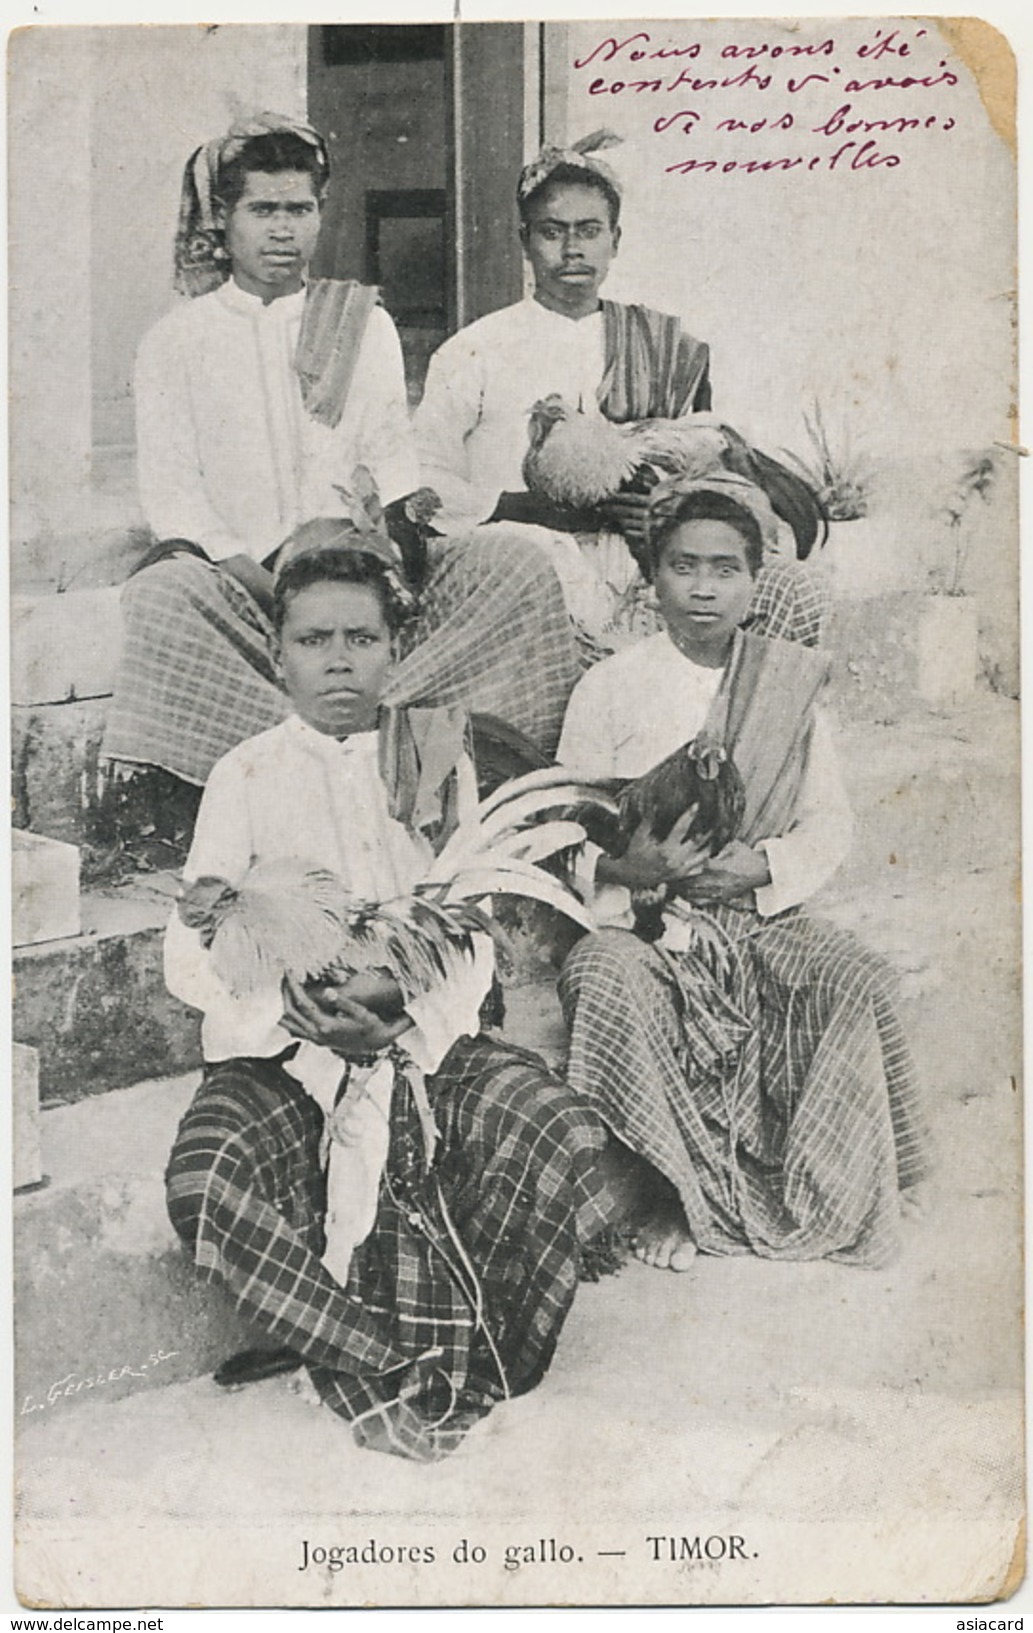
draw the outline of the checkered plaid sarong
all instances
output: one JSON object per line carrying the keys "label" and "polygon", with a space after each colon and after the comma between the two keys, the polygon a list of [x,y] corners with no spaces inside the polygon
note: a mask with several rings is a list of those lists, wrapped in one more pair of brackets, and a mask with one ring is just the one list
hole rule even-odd
{"label": "checkered plaid sarong", "polygon": [[753,595],[743,627],[753,633],[812,646],[820,646],[824,625],[831,603],[825,580],[809,565],[793,560],[775,560],[762,567],[756,578]]}
{"label": "checkered plaid sarong", "polygon": [[129,579],[122,592],[123,649],[103,745],[104,758],[117,762],[158,766],[187,781],[203,786],[216,760],[242,741],[279,723],[289,712],[288,702],[277,682],[272,665],[269,620],[245,588],[233,576],[199,557],[182,554],[160,561]]}
{"label": "checkered plaid sarong", "polygon": [[[184,554],[158,562],[128,581],[122,594],[123,654],[103,744],[104,758],[116,762],[158,766],[189,782],[203,785],[217,760],[242,741],[279,723],[290,710],[270,660],[271,624],[238,580],[202,558]],[[407,654],[392,676],[389,702],[464,705],[469,711],[497,715],[528,737],[544,754],[554,752],[568,698],[582,668],[555,571],[538,547],[516,536],[507,542],[497,532],[491,543],[474,536],[442,546],[422,598],[422,612],[407,641]]]}
{"label": "checkered plaid sarong", "polygon": [[725,907],[707,913],[724,943],[725,969],[697,953],[672,953],[646,944],[627,930],[604,930],[578,943],[561,973],[560,992],[571,1040],[567,1079],[574,1092],[594,1106],[616,1135],[663,1174],[678,1192],[694,1242],[702,1251],[800,1260],[823,1257],[877,1267],[889,1261],[897,1247],[900,1193],[927,1176],[928,1148],[913,1066],[895,1006],[889,967],[849,934],[793,910],[765,922],[754,912]]}
{"label": "checkered plaid sarong", "polygon": [[515,527],[508,534],[498,525],[485,535],[474,531],[464,539],[440,547],[421,599],[421,613],[403,660],[391,678],[385,702],[465,706],[469,712],[496,716],[523,733],[545,754],[554,754],[571,692],[583,669],[556,572],[541,548]]}
{"label": "checkered plaid sarong", "polygon": [[[160,561],[129,580],[122,595],[123,651],[103,744],[103,758],[118,763],[159,766],[186,781],[203,786],[216,760],[242,741],[279,723],[290,710],[272,666],[270,621],[237,579],[201,558],[184,554]],[[393,677],[388,702],[428,705],[461,704],[472,712],[496,716],[522,732],[546,755],[555,752],[566,704],[584,665],[555,572],[542,550],[515,528],[508,539],[495,527],[489,537],[477,534],[440,547],[404,657]],[[817,645],[828,600],[818,576],[798,562],[776,562],[760,570],[747,624],[754,632]]]}
{"label": "checkered plaid sarong", "polygon": [[425,1174],[418,1120],[397,1089],[391,1142],[374,1230],[354,1255],[346,1289],[321,1264],[325,1199],[320,1144],[324,1118],[316,1104],[276,1060],[232,1060],[207,1067],[201,1087],[181,1123],[166,1176],[169,1213],[204,1276],[226,1286],[239,1308],[276,1341],[302,1354],[325,1404],[350,1421],[358,1443],[428,1462],[446,1456],[499,1399],[531,1389],[546,1371],[577,1286],[582,1246],[608,1221],[608,1202],[594,1163],[606,1137],[597,1116],[547,1073],[538,1058],[483,1036],[458,1042],[428,1086],[441,1137],[433,1170]]}

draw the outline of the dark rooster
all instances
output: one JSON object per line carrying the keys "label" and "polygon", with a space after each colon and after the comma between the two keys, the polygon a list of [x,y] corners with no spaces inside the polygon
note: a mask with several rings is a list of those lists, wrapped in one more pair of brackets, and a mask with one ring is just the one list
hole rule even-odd
{"label": "dark rooster", "polygon": [[[580,807],[575,815],[590,839],[616,860],[624,855],[635,830],[645,821],[652,836],[661,841],[667,839],[676,823],[694,806],[696,811],[687,836],[706,846],[714,857],[739,833],[745,806],[745,793],[741,777],[725,749],[715,738],[703,732],[640,777],[611,789],[616,800],[617,815]],[[662,885],[659,889],[633,893],[636,933],[646,940],[655,942],[663,931],[663,910],[670,888]]]}

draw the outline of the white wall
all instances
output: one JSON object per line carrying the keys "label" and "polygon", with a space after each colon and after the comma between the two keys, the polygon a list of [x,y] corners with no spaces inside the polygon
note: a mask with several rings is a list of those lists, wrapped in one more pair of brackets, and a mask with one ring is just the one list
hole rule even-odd
{"label": "white wall", "polygon": [[134,520],[130,377],[138,339],[172,300],[172,253],[183,164],[194,146],[225,129],[240,113],[262,108],[302,115],[306,96],[306,28],[278,26],[31,28],[13,36],[10,59],[10,139],[12,538],[15,546],[43,534],[82,534]]}
{"label": "white wall", "polygon": [[88,489],[90,461],[89,145],[90,98],[82,30],[21,30],[11,39],[9,61],[9,240],[10,244],[9,397],[11,521],[14,541],[74,526]]}

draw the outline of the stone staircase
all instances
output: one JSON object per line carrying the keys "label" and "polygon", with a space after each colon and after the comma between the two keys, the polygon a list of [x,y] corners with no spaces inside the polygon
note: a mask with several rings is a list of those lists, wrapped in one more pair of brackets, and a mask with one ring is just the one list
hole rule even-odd
{"label": "stone staircase", "polygon": [[[167,994],[161,978],[161,939],[175,876],[156,870],[82,893],[75,923],[28,928],[15,956],[14,1035],[36,1055],[24,1077],[28,1096],[38,1073],[39,1155],[22,1170],[46,1183],[16,1198],[16,1378],[21,1413],[36,1418],[102,1394],[106,1399],[196,1376],[248,1337],[220,1295],[198,1284],[165,1216],[161,1176],[177,1122],[195,1087],[199,1053],[199,1018]],[[973,1085],[1008,1081],[1018,1058],[1018,1006],[1002,1019],[1002,997],[1017,988],[1018,710],[1015,702],[975,687],[973,676],[949,676],[937,710],[923,700],[917,628],[925,597],[907,589],[840,604],[833,632],[843,760],[858,820],[855,852],[819,906],[890,956],[901,971],[918,1054],[943,1091],[962,1101]],[[104,696],[84,697],[73,683],[68,698],[16,702],[15,756],[18,815],[37,834],[60,842],[67,889],[67,845],[87,843],[97,816],[96,755],[104,709]],[[559,950],[550,913],[521,906],[506,915],[516,958],[508,977],[506,1034],[558,1061],[564,1042],[553,982]],[[965,991],[964,1026],[943,1045],[956,1019],[949,996]]]}
{"label": "stone staircase", "polygon": [[77,934],[17,948],[15,955],[14,1034],[38,1051],[41,1099],[44,1106],[65,1104],[131,1084],[165,1069],[183,1070],[200,1062],[198,1016],[168,994],[162,978],[162,939],[177,881],[169,874],[143,876],[107,892],[92,889],[81,896],[81,926]]}

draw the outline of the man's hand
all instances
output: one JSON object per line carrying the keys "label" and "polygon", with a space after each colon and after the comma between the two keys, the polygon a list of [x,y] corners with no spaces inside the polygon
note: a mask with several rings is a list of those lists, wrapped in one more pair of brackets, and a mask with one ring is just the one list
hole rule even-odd
{"label": "man's hand", "polygon": [[218,563],[220,568],[235,578],[250,594],[268,616],[272,610],[273,575],[264,566],[246,555],[240,554],[225,559]]}
{"label": "man's hand", "polygon": [[710,858],[679,885],[676,894],[694,905],[703,907],[732,901],[769,883],[771,877],[765,853],[736,840],[729,843],[716,857]]}
{"label": "man's hand", "polygon": [[633,833],[623,856],[618,859],[600,856],[597,869],[597,878],[600,882],[621,884],[631,889],[649,888],[687,880],[707,859],[707,843],[689,838],[689,832],[698,810],[694,804],[673,827],[667,839],[660,841],[651,834],[648,821],[644,819]]}
{"label": "man's hand", "polygon": [[650,495],[623,491],[601,507],[603,517],[607,525],[622,534],[640,563],[647,544],[647,526]]}
{"label": "man's hand", "polygon": [[410,1017],[404,1014],[394,1020],[384,1020],[370,1008],[348,994],[348,983],[314,994],[287,978],[283,985],[284,1009],[281,1025],[293,1036],[329,1049],[346,1059],[354,1059],[381,1052],[412,1025]]}

